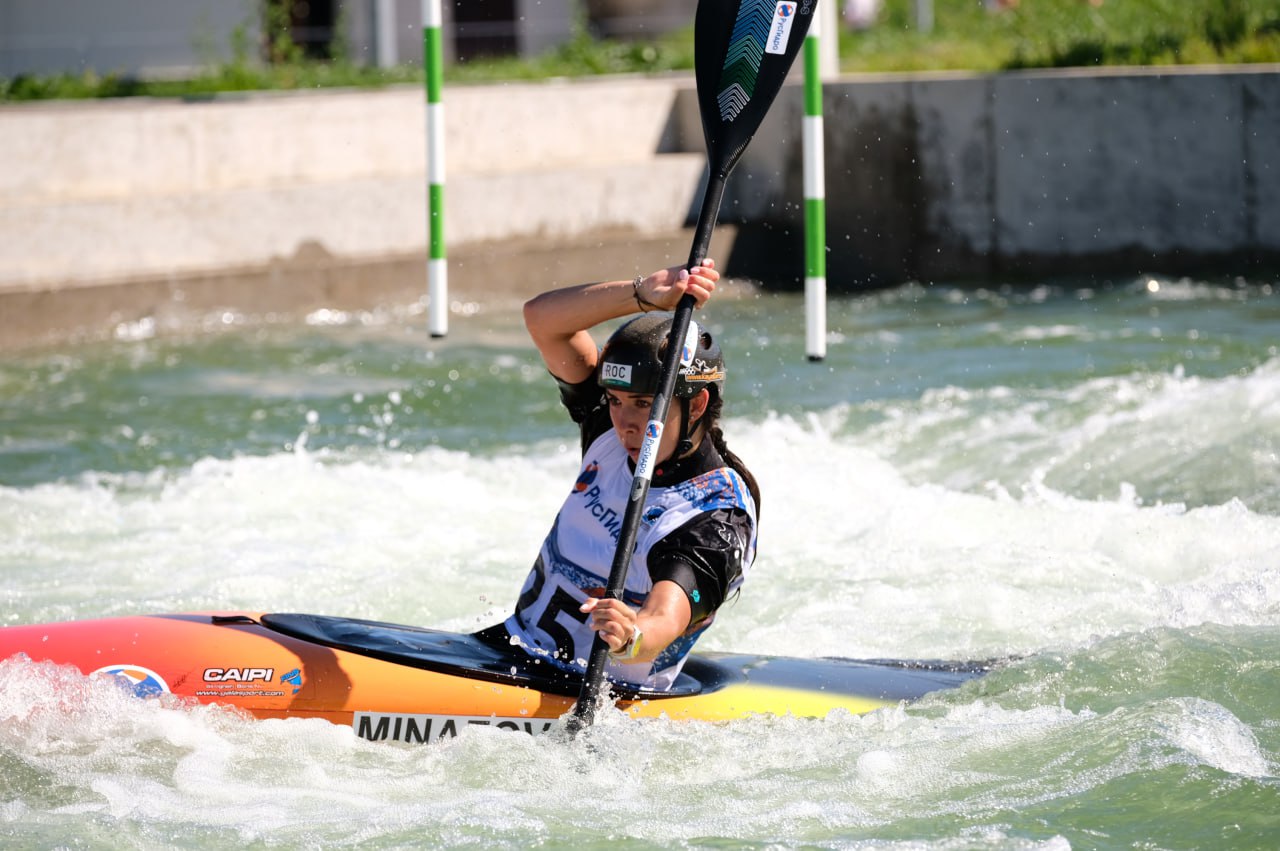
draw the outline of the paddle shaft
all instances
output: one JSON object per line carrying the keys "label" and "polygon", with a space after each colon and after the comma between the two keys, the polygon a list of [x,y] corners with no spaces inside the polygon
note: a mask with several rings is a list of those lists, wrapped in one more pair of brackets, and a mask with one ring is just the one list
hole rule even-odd
{"label": "paddle shaft", "polygon": [[[656,452],[674,391],[684,339],[688,331],[695,302],[694,296],[684,294],[677,306],[661,367],[658,389],[652,404],[649,425],[639,455]],[[634,550],[639,522],[649,491],[650,477],[642,465],[637,464],[605,592],[607,597],[621,600]],[[608,646],[598,634],[594,638],[579,698],[567,725],[571,733],[591,724],[604,686],[604,672],[608,662]],[[727,174],[713,171],[709,180],[700,212],[688,264],[690,269],[705,260],[723,196]]]}
{"label": "paddle shaft", "polygon": [[[817,0],[699,0],[695,22],[695,41],[698,46],[695,62],[699,105],[707,146],[709,174],[687,267],[692,268],[705,260],[729,175],[773,101],[802,42]],[[675,312],[653,402],[605,592],[608,597],[621,600],[660,440],[673,393],[696,299],[687,294],[681,298]],[[592,723],[604,685],[609,648],[597,632],[594,638],[580,694],[566,726],[571,736]]]}

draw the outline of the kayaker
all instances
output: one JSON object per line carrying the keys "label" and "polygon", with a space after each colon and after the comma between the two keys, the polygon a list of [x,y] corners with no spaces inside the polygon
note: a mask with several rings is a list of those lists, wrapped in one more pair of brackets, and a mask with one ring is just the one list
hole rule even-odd
{"label": "kayaker", "polygon": [[[690,270],[677,266],[634,279],[586,284],[544,292],[524,304],[527,330],[560,389],[561,400],[581,432],[581,468],[526,580],[514,612],[499,629],[528,652],[563,669],[582,673],[596,632],[609,645],[610,680],[662,690],[673,685],[689,651],[714,618],[717,609],[738,590],[755,554],[758,487],[747,467],[727,448],[720,428],[725,370],[721,349],[709,331],[699,327],[697,352],[690,366],[679,374],[664,429],[622,601],[603,597],[659,375],[674,308],[686,291],[700,307],[711,297],[720,275],[711,259]],[[600,350],[589,331],[595,325],[636,313],[644,313],[619,327]]]}

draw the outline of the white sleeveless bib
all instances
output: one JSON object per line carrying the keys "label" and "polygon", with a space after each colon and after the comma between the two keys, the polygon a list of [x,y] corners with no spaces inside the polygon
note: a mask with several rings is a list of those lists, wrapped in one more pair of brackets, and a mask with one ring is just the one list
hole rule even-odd
{"label": "white sleeveless bib", "polygon": [[[588,596],[601,596],[606,586],[634,475],[627,464],[627,452],[611,428],[588,446],[576,483],[566,499],[524,585],[514,614],[504,624],[530,654],[540,655],[556,666],[582,672],[590,652],[595,633],[588,627],[589,615],[577,611]],[[753,533],[742,554],[743,576],[755,555],[755,505],[743,479],[729,467],[718,468],[671,487],[650,487],[636,537],[636,546],[624,588],[623,601],[634,609],[641,607],[654,585],[647,568],[647,556],[655,544],[698,514],[724,508],[737,508],[749,512]],[[693,645],[714,618],[710,618],[676,640],[653,663],[623,664],[611,660],[605,674],[612,680],[659,690],[671,687]],[[727,589],[726,598],[742,584],[742,575]]]}

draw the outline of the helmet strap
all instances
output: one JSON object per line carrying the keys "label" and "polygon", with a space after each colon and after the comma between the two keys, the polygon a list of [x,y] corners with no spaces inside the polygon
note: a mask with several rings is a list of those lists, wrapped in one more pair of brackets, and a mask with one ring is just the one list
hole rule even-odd
{"label": "helmet strap", "polygon": [[692,437],[696,424],[690,422],[691,406],[691,399],[687,397],[679,397],[682,417],[681,416],[680,438],[675,454],[675,458],[681,458],[689,454],[694,448]]}

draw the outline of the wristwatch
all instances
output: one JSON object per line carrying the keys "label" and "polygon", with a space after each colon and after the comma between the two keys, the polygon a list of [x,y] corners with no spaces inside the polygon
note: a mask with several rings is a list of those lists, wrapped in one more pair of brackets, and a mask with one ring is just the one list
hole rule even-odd
{"label": "wristwatch", "polygon": [[613,650],[609,651],[609,656],[616,660],[634,660],[639,654],[643,634],[638,625],[633,624],[632,629],[632,633],[626,644],[617,650]]}

